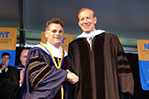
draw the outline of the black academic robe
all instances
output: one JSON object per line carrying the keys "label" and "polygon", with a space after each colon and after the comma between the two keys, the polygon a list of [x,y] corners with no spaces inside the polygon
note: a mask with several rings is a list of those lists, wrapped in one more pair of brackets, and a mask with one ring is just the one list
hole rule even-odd
{"label": "black academic robe", "polygon": [[[19,71],[14,67],[8,66],[8,70],[5,72],[4,73],[0,73],[0,99],[19,99],[20,95],[19,82],[20,77],[19,79],[20,76],[19,75]],[[0,67],[1,69],[1,65]]]}
{"label": "black academic robe", "polygon": [[[71,95],[69,93],[69,82],[68,84],[66,77],[67,79],[67,73],[65,70],[69,68],[69,63],[68,56],[66,56],[64,57],[62,65],[60,69],[58,69],[55,67],[53,62],[52,59],[48,53],[47,53],[42,49],[38,47],[31,48],[28,54],[27,61],[27,65],[25,69],[25,75],[22,88],[21,95],[21,99],[61,99],[61,87],[63,84],[63,88],[64,98],[62,99],[70,99]],[[55,57],[56,63],[58,63],[58,58]]]}
{"label": "black academic robe", "polygon": [[79,38],[73,41],[69,44],[69,54],[71,61],[71,65],[72,69],[79,77],[79,81],[76,85],[74,91],[75,89],[75,99],[120,99],[120,92],[133,94],[134,83],[131,69],[122,47],[116,35],[108,33],[104,33],[97,35],[93,38],[92,44],[92,48],[91,50],[89,44],[86,39],[87,38]]}

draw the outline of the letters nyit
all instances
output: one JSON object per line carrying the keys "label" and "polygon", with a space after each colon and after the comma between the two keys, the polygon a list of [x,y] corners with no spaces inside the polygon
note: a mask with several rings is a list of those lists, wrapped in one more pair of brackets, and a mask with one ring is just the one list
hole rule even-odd
{"label": "letters nyit", "polygon": [[8,38],[8,34],[11,32],[0,32],[0,38]]}

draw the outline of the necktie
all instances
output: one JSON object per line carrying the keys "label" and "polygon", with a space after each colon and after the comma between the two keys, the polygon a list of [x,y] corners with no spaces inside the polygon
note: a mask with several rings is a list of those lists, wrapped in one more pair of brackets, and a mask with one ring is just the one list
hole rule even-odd
{"label": "necktie", "polygon": [[88,42],[90,46],[90,50],[92,50],[92,39],[94,38],[88,38]]}
{"label": "necktie", "polygon": [[91,48],[92,46],[92,38],[89,38],[89,42]]}

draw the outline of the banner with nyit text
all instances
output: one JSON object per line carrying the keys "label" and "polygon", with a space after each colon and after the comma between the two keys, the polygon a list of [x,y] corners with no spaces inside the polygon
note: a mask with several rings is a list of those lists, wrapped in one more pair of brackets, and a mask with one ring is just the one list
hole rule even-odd
{"label": "banner with nyit text", "polygon": [[[17,28],[0,28],[0,57],[1,59],[1,55],[5,52],[9,53],[10,54],[10,58],[9,65],[11,66],[15,66],[15,62],[16,50],[16,46],[17,32]],[[1,65],[1,60],[0,63]]]}
{"label": "banner with nyit text", "polygon": [[[73,35],[71,34],[64,34],[63,37],[62,43],[61,44],[62,48],[68,52],[68,45],[73,39]],[[45,32],[41,32],[41,41],[42,43],[46,43],[47,42],[47,38],[45,36]]]}
{"label": "banner with nyit text", "polygon": [[143,90],[149,90],[149,40],[137,40],[138,53],[139,63],[139,67],[140,75],[141,85]]}

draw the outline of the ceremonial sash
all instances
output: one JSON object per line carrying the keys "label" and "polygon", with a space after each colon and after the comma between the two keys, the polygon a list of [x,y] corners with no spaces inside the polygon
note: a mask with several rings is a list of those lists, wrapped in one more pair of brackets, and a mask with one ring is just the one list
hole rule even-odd
{"label": "ceremonial sash", "polygon": [[41,42],[41,45],[46,49],[52,60],[52,61],[58,70],[59,69],[60,69],[62,65],[64,58],[64,49],[62,52],[61,60],[57,62],[59,63],[57,65],[56,61],[54,57],[47,46]]}

